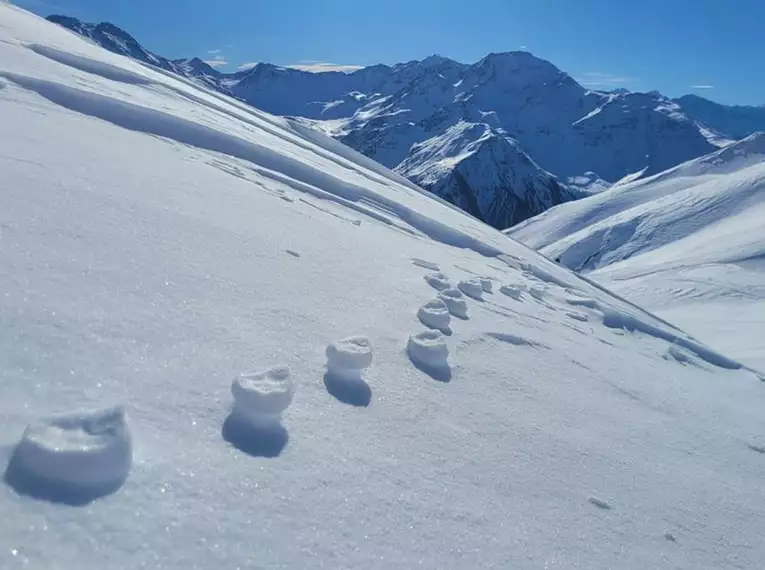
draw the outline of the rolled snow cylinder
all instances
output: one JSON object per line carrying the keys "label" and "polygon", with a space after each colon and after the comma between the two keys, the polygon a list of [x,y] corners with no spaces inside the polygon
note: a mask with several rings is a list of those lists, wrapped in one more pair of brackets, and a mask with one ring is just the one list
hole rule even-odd
{"label": "rolled snow cylinder", "polygon": [[231,388],[232,395],[234,399],[234,413],[244,419],[256,420],[259,418],[265,420],[276,420],[291,404],[294,396],[295,386],[289,367],[285,366],[276,366],[254,373],[242,374],[233,381]]}
{"label": "rolled snow cylinder", "polygon": [[529,288],[529,294],[536,299],[540,301],[543,301],[545,297],[547,292],[545,288],[540,286],[533,286]]}
{"label": "rolled snow cylinder", "polygon": [[467,280],[463,280],[458,283],[458,289],[463,292],[467,296],[476,300],[483,300],[483,289],[482,285],[480,281],[476,279],[469,279]]}
{"label": "rolled snow cylinder", "polygon": [[502,285],[500,288],[500,292],[505,295],[512,298],[517,300],[521,298],[522,288],[516,285]]}
{"label": "rolled snow cylinder", "polygon": [[132,439],[127,425],[123,408],[119,406],[105,409],[74,412],[42,420],[28,426],[13,455],[13,466],[17,478],[24,478],[38,485],[49,485],[54,492],[67,491],[98,494],[101,489],[117,489],[128,476],[132,462]]}
{"label": "rolled snow cylinder", "polygon": [[451,288],[452,284],[446,275],[440,272],[434,272],[436,273],[427,274],[423,277],[427,283],[437,290],[440,291]]}
{"label": "rolled snow cylinder", "polygon": [[463,294],[458,289],[450,288],[440,292],[438,296],[446,305],[451,315],[465,319],[467,318],[467,304]]}
{"label": "rolled snow cylinder", "polygon": [[428,302],[419,309],[418,314],[419,320],[426,326],[430,328],[439,330],[443,332],[448,331],[451,319],[449,309],[444,301],[439,297]]}
{"label": "rolled snow cylinder", "polygon": [[448,360],[449,350],[444,336],[440,331],[434,330],[427,330],[410,336],[407,347],[408,354],[413,361],[428,368],[432,368],[439,369],[448,367]]}
{"label": "rolled snow cylinder", "polygon": [[373,355],[370,342],[367,337],[361,336],[352,336],[334,342],[329,345],[326,350],[327,362],[327,367],[330,372],[349,371],[360,371],[367,368],[371,365]]}

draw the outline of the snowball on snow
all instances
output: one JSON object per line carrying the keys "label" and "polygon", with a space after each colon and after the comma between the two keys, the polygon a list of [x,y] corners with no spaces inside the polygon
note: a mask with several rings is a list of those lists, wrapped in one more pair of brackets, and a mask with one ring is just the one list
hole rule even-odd
{"label": "snowball on snow", "polygon": [[522,287],[515,285],[502,285],[500,288],[500,292],[505,295],[512,298],[517,300],[520,299],[522,292]]}
{"label": "snowball on snow", "polygon": [[423,324],[430,328],[444,331],[448,330],[451,319],[447,305],[442,299],[437,298],[428,302],[419,309],[418,313],[418,317]]}
{"label": "snowball on snow", "polygon": [[250,415],[273,415],[280,414],[290,406],[294,395],[295,387],[290,370],[287,366],[275,366],[259,372],[240,375],[232,383],[231,390],[235,403],[235,410]]}
{"label": "snowball on snow", "polygon": [[482,300],[484,290],[482,284],[479,280],[473,279],[463,280],[458,283],[459,290],[463,292],[467,296],[477,300]]}
{"label": "snowball on snow", "polygon": [[439,298],[444,301],[450,313],[454,316],[461,318],[467,318],[467,304],[462,293],[457,289],[451,288],[441,291],[439,294]]}
{"label": "snowball on snow", "polygon": [[373,355],[371,345],[369,339],[363,336],[352,336],[336,341],[328,346],[326,350],[327,362],[327,366],[330,371],[341,370],[360,370],[368,368],[371,364]]}
{"label": "snowball on snow", "polygon": [[447,359],[449,352],[444,336],[440,331],[434,330],[427,330],[410,336],[407,348],[410,358],[417,363],[424,365],[431,368],[443,368],[448,367]]}
{"label": "snowball on snow", "polygon": [[13,455],[13,464],[18,476],[31,478],[39,482],[47,482],[56,488],[77,491],[106,487],[119,487],[127,477],[132,463],[132,442],[122,406],[98,410],[73,412],[38,421],[28,426]]}
{"label": "snowball on snow", "polygon": [[427,283],[437,290],[440,291],[451,288],[452,284],[446,275],[440,272],[428,274],[423,277]]}

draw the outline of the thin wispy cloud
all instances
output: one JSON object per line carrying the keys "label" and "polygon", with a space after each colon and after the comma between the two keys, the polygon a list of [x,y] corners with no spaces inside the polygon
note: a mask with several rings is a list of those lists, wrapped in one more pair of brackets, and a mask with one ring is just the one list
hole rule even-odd
{"label": "thin wispy cloud", "polygon": [[638,78],[602,72],[586,72],[576,79],[583,86],[591,88],[607,88],[609,89],[639,82]]}
{"label": "thin wispy cloud", "polygon": [[701,90],[706,89],[714,89],[714,85],[708,84],[698,84],[696,85],[691,85],[690,88],[693,89]]}
{"label": "thin wispy cloud", "polygon": [[519,49],[524,50],[528,49],[527,48],[527,46],[525,45],[521,45]]}
{"label": "thin wispy cloud", "polygon": [[207,53],[211,55],[216,55],[221,53],[223,51],[220,49],[212,49],[207,51]]}
{"label": "thin wispy cloud", "polygon": [[[348,64],[339,64],[324,62],[304,61],[292,64],[282,65],[284,67],[316,73],[335,71],[344,72],[348,73],[362,68],[363,66]],[[259,62],[246,62],[239,65],[238,69],[243,71],[251,69],[258,65]]]}
{"label": "thin wispy cloud", "polygon": [[224,66],[228,64],[227,60],[221,55],[218,55],[211,59],[204,60],[204,62],[214,68]]}
{"label": "thin wispy cloud", "polygon": [[290,64],[286,66],[292,68],[315,73],[335,71],[344,72],[348,73],[362,68],[364,66],[348,64],[340,64],[324,62],[299,62],[295,64]]}

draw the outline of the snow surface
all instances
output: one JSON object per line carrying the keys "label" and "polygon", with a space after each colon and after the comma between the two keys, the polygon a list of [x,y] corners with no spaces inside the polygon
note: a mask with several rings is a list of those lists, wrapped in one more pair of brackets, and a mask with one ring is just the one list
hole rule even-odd
{"label": "snow surface", "polygon": [[[660,320],[557,265],[339,144],[184,80],[108,52],[19,9],[0,4],[0,268],[1,442],[5,464],[23,447],[26,426],[72,410],[124,406],[132,435],[132,467],[122,487],[79,504],[20,493],[8,468],[0,491],[0,568],[164,568],[181,570],[220,568],[757,568],[765,555],[763,388],[757,375]],[[446,367],[434,370],[410,359],[409,341],[443,356],[443,345],[418,320],[418,310],[437,293],[422,276],[440,270],[450,283],[481,277],[522,291],[518,298],[498,293],[478,301],[450,293],[468,307],[468,319],[452,319]],[[295,398],[276,423],[252,426],[232,415],[231,381],[244,372],[289,366]],[[332,374],[324,351],[332,342],[362,335],[374,348],[374,361],[354,383]]]}
{"label": "snow surface", "polygon": [[621,185],[587,199],[549,211],[510,230],[510,234],[571,268],[588,273],[593,279],[672,322],[682,326],[713,346],[761,370],[765,370],[765,232],[762,221],[765,217],[765,134],[756,133],[718,151],[645,180]]}

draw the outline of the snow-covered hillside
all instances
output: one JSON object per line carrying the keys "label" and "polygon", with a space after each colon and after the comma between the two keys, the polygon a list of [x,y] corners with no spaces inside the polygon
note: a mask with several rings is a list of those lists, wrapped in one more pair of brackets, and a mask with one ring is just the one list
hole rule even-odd
{"label": "snow-covered hillside", "polygon": [[146,49],[128,33],[111,23],[92,24],[83,22],[75,18],[59,15],[52,15],[48,19],[81,35],[110,51],[185,77],[204,86],[229,93],[221,81],[221,74],[199,58],[187,59],[169,60]]}
{"label": "snow-covered hillside", "polygon": [[172,75],[103,50],[66,31],[11,6],[0,5],[0,380],[0,469],[0,567],[4,569],[416,568],[756,568],[765,556],[763,386],[758,375],[660,320],[571,273],[339,143]]}
{"label": "snow-covered hillside", "polygon": [[[628,176],[647,176],[712,151],[722,136],[686,118],[677,104],[657,93],[604,93],[589,91],[549,62],[521,51],[490,54],[474,64],[463,64],[437,55],[393,66],[375,65],[350,73],[314,73],[262,63],[248,70],[226,75],[200,70],[200,79],[265,111],[298,118],[429,189],[497,228],[505,228],[588,191],[599,190]],[[133,54],[119,46],[136,41],[125,32],[121,33],[131,41],[115,45],[110,36],[94,34],[92,30],[111,24],[89,25],[70,18],[57,17],[53,20],[121,54]],[[180,73],[194,77],[195,71],[185,64]],[[137,58],[150,64],[142,50]]]}
{"label": "snow-covered hillside", "polygon": [[570,268],[588,273],[592,278],[673,322],[681,325],[708,342],[754,365],[765,368],[765,231],[762,221],[765,217],[765,133],[755,133],[745,139],[704,157],[689,162],[651,178],[618,186],[590,198],[556,208],[509,230],[509,234]]}

